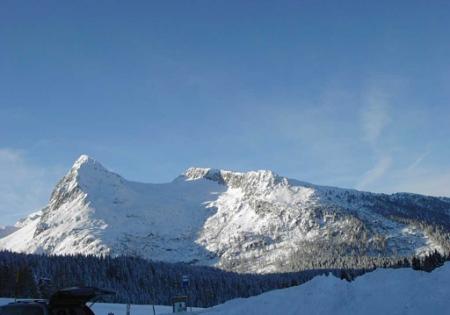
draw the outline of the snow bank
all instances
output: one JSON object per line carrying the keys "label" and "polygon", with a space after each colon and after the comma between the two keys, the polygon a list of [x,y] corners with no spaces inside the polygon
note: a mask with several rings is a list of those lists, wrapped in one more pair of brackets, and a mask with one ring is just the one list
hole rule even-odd
{"label": "snow bank", "polygon": [[[349,282],[330,276],[320,276],[300,286],[268,292],[255,297],[244,299],[235,299],[214,307],[205,310],[194,309],[195,314],[210,315],[274,315],[299,315],[303,314],[314,315],[326,314],[341,315],[355,314],[374,315],[384,314],[395,315],[406,314],[410,315],[435,314],[450,314],[450,261],[442,267],[430,273],[408,269],[380,269],[357,278],[354,282]],[[92,307],[96,315],[106,315],[111,312],[117,315],[125,315],[126,308],[124,304],[115,304],[97,303]],[[153,315],[152,305],[131,305],[131,315]],[[171,313],[171,306],[156,306],[156,314],[164,314]],[[0,299],[0,305],[13,301],[11,299]]]}
{"label": "snow bank", "polygon": [[[126,315],[126,304],[101,303],[96,303],[91,307],[96,315],[107,315],[112,312],[115,315]],[[131,305],[130,311],[131,315],[153,315],[153,309],[152,305]],[[155,305],[155,311],[157,315],[164,314],[172,313],[172,306],[159,305]],[[14,301],[14,299],[8,298],[0,298],[0,306]],[[194,312],[200,310],[199,308],[193,308]]]}
{"label": "snow bank", "polygon": [[286,289],[272,291],[258,296],[245,299],[235,299],[201,312],[202,315],[212,314],[217,315],[236,315],[241,314],[252,315],[277,314],[281,315],[320,314],[346,315],[351,314],[360,314],[371,315],[388,314],[392,315],[399,314],[450,314],[450,263],[446,263],[446,265],[430,273],[408,269],[394,269],[377,270],[358,278],[353,283],[330,276],[320,276],[300,286]]}

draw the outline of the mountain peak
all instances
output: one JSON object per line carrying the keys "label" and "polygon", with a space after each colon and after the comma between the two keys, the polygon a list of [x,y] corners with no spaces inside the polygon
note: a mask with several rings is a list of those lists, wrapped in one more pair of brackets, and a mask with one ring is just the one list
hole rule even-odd
{"label": "mountain peak", "polygon": [[70,191],[77,187],[85,187],[100,181],[104,178],[110,176],[114,173],[109,172],[101,163],[87,155],[83,154],[75,161],[72,167],[66,175],[60,181],[54,191],[65,190]]}
{"label": "mountain peak", "polygon": [[75,161],[72,167],[69,171],[58,183],[52,193],[49,204],[53,210],[59,207],[64,203],[72,201],[78,198],[83,199],[87,193],[92,197],[105,191],[111,187],[120,185],[122,178],[118,175],[106,169],[101,163],[87,155],[83,154]]}
{"label": "mountain peak", "polygon": [[241,185],[248,186],[261,187],[265,186],[267,187],[275,185],[281,182],[284,178],[270,170],[263,170],[244,172],[237,172],[212,168],[191,167],[185,171],[183,175],[188,181],[192,180],[205,179],[214,181],[220,184],[223,184],[234,187],[243,186]]}
{"label": "mountain peak", "polygon": [[197,180],[202,178],[214,181],[220,184],[225,184],[225,179],[224,181],[223,174],[225,172],[219,169],[209,168],[190,167],[185,171],[183,175],[185,176],[187,180]]}
{"label": "mountain peak", "polygon": [[75,161],[69,173],[70,174],[74,174],[85,177],[87,176],[92,177],[95,173],[97,177],[102,174],[112,173],[106,169],[101,163],[87,155],[83,154]]}
{"label": "mountain peak", "polygon": [[85,154],[82,154],[74,163],[72,167],[72,169],[76,169],[77,170],[86,165],[93,164],[99,164],[99,162]]}
{"label": "mountain peak", "polygon": [[218,169],[209,168],[195,167],[190,167],[182,174],[185,176],[190,180],[194,180],[206,177],[212,174],[216,174],[222,172]]}

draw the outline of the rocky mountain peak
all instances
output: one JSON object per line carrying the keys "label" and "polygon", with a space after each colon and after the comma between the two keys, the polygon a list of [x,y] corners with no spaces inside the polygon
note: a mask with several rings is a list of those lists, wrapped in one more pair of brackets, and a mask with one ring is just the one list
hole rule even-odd
{"label": "rocky mountain peak", "polygon": [[109,172],[101,163],[94,159],[88,156],[83,154],[75,161],[69,173],[76,172],[80,175],[82,175],[91,172]]}
{"label": "rocky mountain peak", "polygon": [[51,208],[58,207],[67,200],[72,200],[81,194],[94,193],[99,189],[97,188],[121,181],[121,177],[118,175],[106,169],[101,163],[86,155],[81,155],[74,163],[72,167],[69,171],[58,183],[52,193],[49,204]]}
{"label": "rocky mountain peak", "polygon": [[185,176],[187,180],[197,180],[202,178],[210,180],[217,182],[221,184],[225,184],[222,174],[222,170],[211,168],[207,168],[191,167],[185,171],[183,175]]}
{"label": "rocky mountain peak", "polygon": [[238,187],[244,188],[245,187],[257,187],[261,188],[266,187],[270,187],[283,182],[287,183],[287,179],[282,177],[270,170],[262,170],[246,172],[237,172],[212,168],[206,168],[192,167],[185,171],[183,175],[189,180],[208,179],[228,186],[237,188]]}

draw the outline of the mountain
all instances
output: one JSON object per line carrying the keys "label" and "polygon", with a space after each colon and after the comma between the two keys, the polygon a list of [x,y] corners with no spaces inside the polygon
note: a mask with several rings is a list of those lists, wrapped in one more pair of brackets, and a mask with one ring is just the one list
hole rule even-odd
{"label": "mountain", "polygon": [[108,170],[95,160],[83,154],[75,163],[71,169],[56,186],[46,207],[17,223],[16,230],[0,239],[0,248],[21,252],[54,254],[133,255],[151,259],[172,262],[180,261],[204,265],[214,265],[224,269],[242,272],[261,272],[290,271],[312,268],[373,266],[394,262],[404,256],[422,255],[436,250],[442,253],[450,253],[450,199],[402,193],[387,195],[330,187],[319,186],[282,177],[270,171],[254,171],[242,173],[206,168],[191,168],[170,183],[148,184],[129,181]]}

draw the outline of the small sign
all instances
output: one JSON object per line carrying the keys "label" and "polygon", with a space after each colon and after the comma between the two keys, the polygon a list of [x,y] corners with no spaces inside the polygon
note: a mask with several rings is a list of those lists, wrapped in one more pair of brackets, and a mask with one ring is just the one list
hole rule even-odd
{"label": "small sign", "polygon": [[187,310],[187,296],[176,296],[172,298],[173,312],[174,313],[186,312]]}

